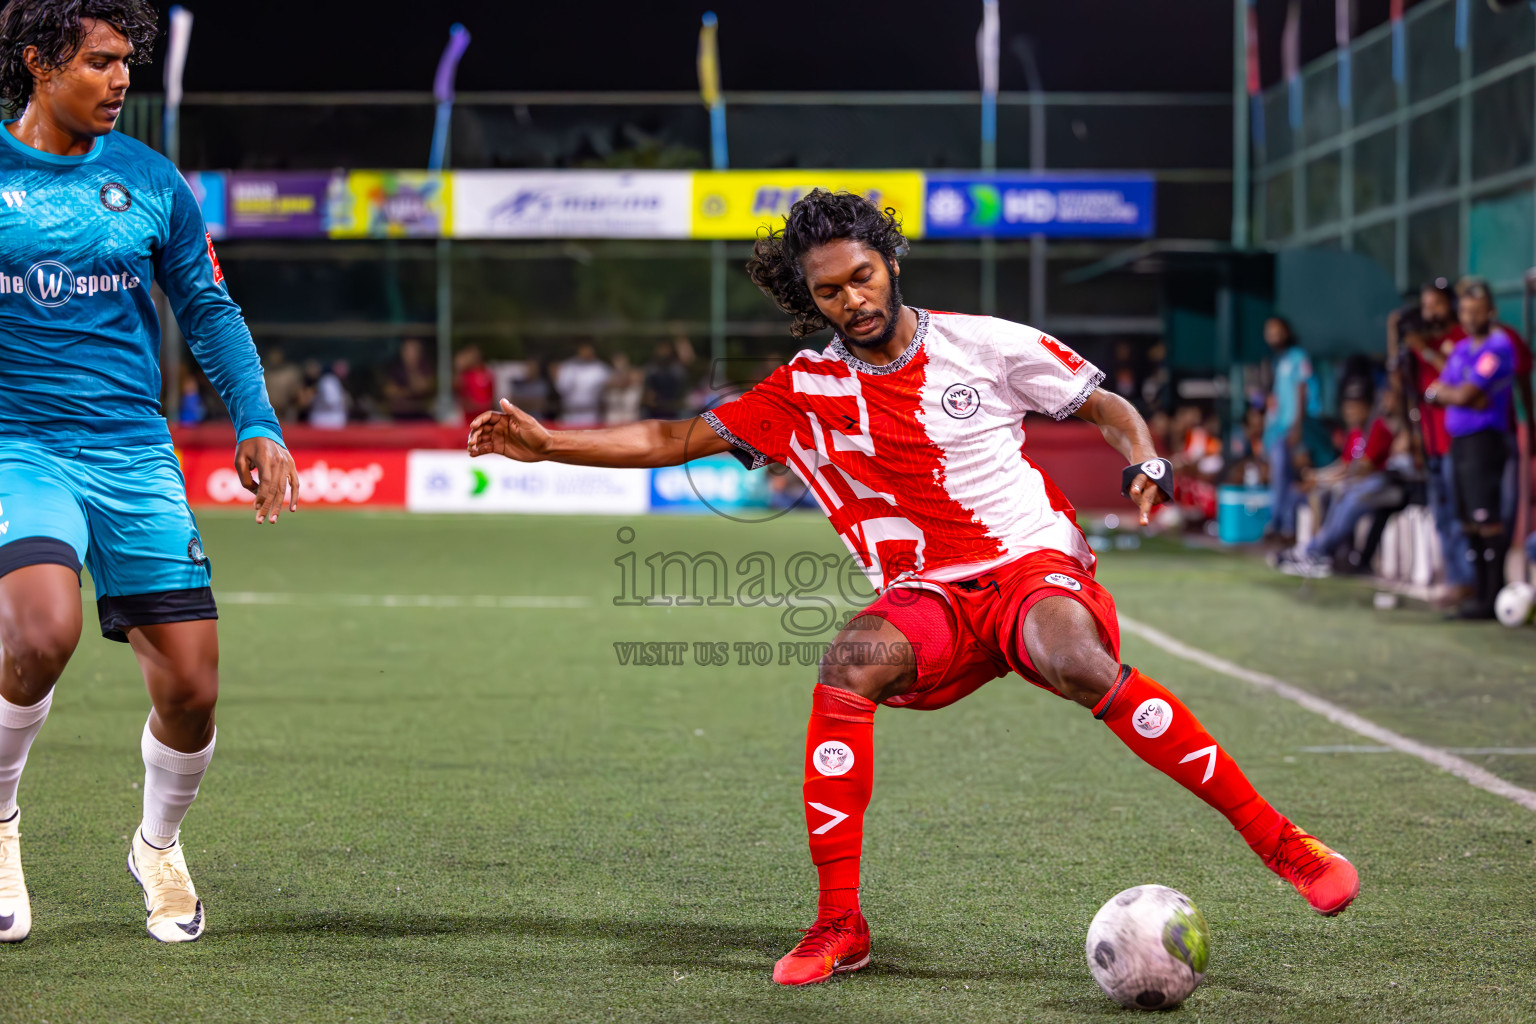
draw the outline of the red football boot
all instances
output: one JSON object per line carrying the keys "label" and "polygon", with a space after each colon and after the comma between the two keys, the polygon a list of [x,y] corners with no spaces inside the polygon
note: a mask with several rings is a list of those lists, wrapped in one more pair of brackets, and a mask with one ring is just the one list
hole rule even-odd
{"label": "red football boot", "polygon": [[870,957],[870,932],[864,916],[858,910],[851,910],[834,917],[819,918],[796,947],[776,963],[772,980],[783,985],[802,985],[824,982],[835,974],[855,971],[868,964]]}
{"label": "red football boot", "polygon": [[1337,853],[1312,836],[1286,821],[1282,828],[1278,848],[1264,861],[1270,869],[1293,885],[1316,911],[1325,916],[1334,916],[1346,909],[1359,893],[1360,884],[1357,871],[1343,855]]}

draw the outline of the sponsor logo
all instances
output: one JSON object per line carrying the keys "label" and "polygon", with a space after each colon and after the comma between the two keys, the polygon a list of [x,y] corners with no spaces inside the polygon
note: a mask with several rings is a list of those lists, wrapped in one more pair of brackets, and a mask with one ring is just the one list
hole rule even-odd
{"label": "sponsor logo", "polygon": [[[377,463],[371,463],[363,468],[348,470],[334,469],[323,461],[317,461],[314,465],[299,472],[301,499],[312,502],[364,504],[371,500],[385,470]],[[206,490],[211,500],[221,503],[249,500],[250,494],[241,483],[238,475],[232,468],[221,468],[211,473],[207,479]]]}
{"label": "sponsor logo", "polygon": [[1163,462],[1157,459],[1145,461],[1141,466],[1141,470],[1151,481],[1160,481],[1165,476],[1165,468]]}
{"label": "sponsor logo", "polygon": [[1500,361],[1497,353],[1492,351],[1483,351],[1476,360],[1475,371],[1478,375],[1487,378],[1495,377],[1500,365]]}
{"label": "sponsor logo", "polygon": [[963,196],[956,188],[944,187],[936,190],[929,196],[927,213],[930,223],[945,226],[957,225],[963,222],[967,211],[967,206]]}
{"label": "sponsor logo", "polygon": [[23,206],[27,191],[2,191],[0,194],[8,208],[18,208]]}
{"label": "sponsor logo", "polygon": [[1079,581],[1063,573],[1054,572],[1043,577],[1043,581],[1048,584],[1061,587],[1075,591],[1081,591],[1082,585]]}
{"label": "sponsor logo", "polygon": [[139,287],[141,283],[139,278],[127,272],[78,274],[60,261],[46,260],[34,264],[24,274],[16,275],[0,270],[0,295],[26,294],[37,305],[47,308],[58,308],[77,296],[91,298],[104,293],[113,293]]}
{"label": "sponsor logo", "polygon": [[957,383],[950,386],[943,394],[941,403],[947,414],[956,419],[966,419],[974,415],[980,406],[980,396],[977,389],[967,384]]}
{"label": "sponsor logo", "polygon": [[132,197],[125,185],[114,181],[105,184],[100,188],[99,197],[102,205],[109,210],[115,212],[126,212],[132,205]]}
{"label": "sponsor logo", "polygon": [[223,283],[224,279],[224,275],[215,250],[212,237],[211,232],[205,231],[205,235],[208,253],[213,270],[214,278],[215,283]]}
{"label": "sponsor logo", "polygon": [[855,762],[854,753],[848,745],[840,741],[827,741],[819,746],[813,754],[812,763],[820,775],[830,777],[841,776],[851,770]]}
{"label": "sponsor logo", "polygon": [[204,565],[207,560],[206,556],[201,546],[199,538],[194,535],[189,541],[187,549],[187,553],[190,560],[195,564],[200,565]]}
{"label": "sponsor logo", "polygon": [[1043,347],[1069,370],[1074,375],[1086,365],[1086,361],[1069,347],[1049,335],[1042,335],[1040,340]]}
{"label": "sponsor logo", "polygon": [[814,830],[812,834],[821,835],[826,833],[848,818],[849,814],[840,811],[824,804],[816,802],[807,802],[811,808],[820,812],[831,816],[830,820]]}
{"label": "sponsor logo", "polygon": [[1180,764],[1188,763],[1206,756],[1208,760],[1201,783],[1202,785],[1210,780],[1214,773],[1217,755],[1220,749],[1213,743],[1212,745],[1196,750],[1186,755],[1181,759]]}
{"label": "sponsor logo", "polygon": [[1137,709],[1133,717],[1134,728],[1142,736],[1149,739],[1155,739],[1164,734],[1172,724],[1173,712],[1171,706],[1160,698],[1150,698],[1142,703]]}

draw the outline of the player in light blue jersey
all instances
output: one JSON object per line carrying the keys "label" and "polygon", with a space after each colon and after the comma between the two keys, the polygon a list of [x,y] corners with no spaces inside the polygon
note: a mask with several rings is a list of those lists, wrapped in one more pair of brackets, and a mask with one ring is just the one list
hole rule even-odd
{"label": "player in light blue jersey", "polygon": [[154,705],[142,734],[144,816],[131,841],[127,867],[144,891],[147,929],[160,942],[191,941],[203,934],[207,920],[183,856],[178,832],[214,750],[218,647],[210,571],[161,409],[160,329],[149,289],[159,283],[200,365],[223,397],[237,429],[236,468],[255,496],[256,522],[275,522],[284,503],[295,510],[299,482],[268,399],[252,337],[230,296],[192,192],[169,160],[113,129],[129,83],[129,65],[145,57],[156,33],[156,13],[148,0],[10,0],[0,12],[0,100],[21,116],[0,126],[0,648],[0,941],[20,941],[28,936],[32,918],[19,855],[17,786],[29,749],[48,712],[52,691],[81,636],[80,569],[90,568],[103,636],[132,645]]}

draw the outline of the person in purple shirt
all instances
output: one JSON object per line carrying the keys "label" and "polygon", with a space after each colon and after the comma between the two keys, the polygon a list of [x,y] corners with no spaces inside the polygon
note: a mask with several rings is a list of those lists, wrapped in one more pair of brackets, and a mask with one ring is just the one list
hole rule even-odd
{"label": "person in purple shirt", "polygon": [[1487,283],[1470,277],[1458,284],[1458,317],[1467,337],[1458,343],[1447,360],[1438,380],[1425,391],[1426,401],[1446,407],[1446,427],[1450,437],[1458,515],[1468,540],[1468,560],[1473,563],[1475,596],[1459,613],[1465,618],[1494,618],[1494,600],[1504,584],[1504,564],[1510,543],[1501,516],[1504,469],[1511,447],[1513,388],[1516,361],[1513,339],[1493,322],[1494,302]]}

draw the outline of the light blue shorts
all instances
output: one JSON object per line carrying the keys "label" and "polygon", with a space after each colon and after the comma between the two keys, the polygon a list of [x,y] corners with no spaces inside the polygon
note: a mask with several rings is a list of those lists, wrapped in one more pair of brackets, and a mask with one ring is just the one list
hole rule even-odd
{"label": "light blue shorts", "polygon": [[59,564],[80,572],[82,565],[89,569],[95,585],[102,634],[126,643],[126,630],[134,626],[217,618],[211,587],[211,567],[204,553],[196,522],[186,499],[185,482],[171,444],[102,448],[55,449],[12,437],[0,437],[0,576],[32,564]]}

